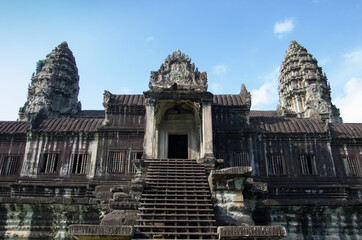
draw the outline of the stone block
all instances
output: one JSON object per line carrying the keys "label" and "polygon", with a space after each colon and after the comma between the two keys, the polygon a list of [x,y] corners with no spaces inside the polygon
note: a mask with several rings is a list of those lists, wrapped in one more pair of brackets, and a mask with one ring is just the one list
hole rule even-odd
{"label": "stone block", "polygon": [[99,199],[106,201],[110,200],[112,197],[112,193],[110,192],[99,192],[98,194],[97,192],[96,198]]}
{"label": "stone block", "polygon": [[133,234],[133,227],[131,226],[127,226],[111,225],[107,226],[95,225],[70,225],[68,230],[70,235],[71,235],[79,239],[122,239],[126,240],[127,239],[131,239]]}
{"label": "stone block", "polygon": [[286,235],[286,231],[284,227],[282,226],[226,226],[224,227],[218,227],[219,239],[223,240],[223,239],[227,240],[238,239],[279,239],[284,238]]}
{"label": "stone block", "polygon": [[114,187],[118,187],[119,186],[109,185],[99,185],[95,187],[95,191],[96,193],[101,192],[106,192],[110,191],[110,189]]}
{"label": "stone block", "polygon": [[130,197],[127,193],[121,192],[117,192],[113,194],[113,200],[116,201],[122,201],[130,199]]}

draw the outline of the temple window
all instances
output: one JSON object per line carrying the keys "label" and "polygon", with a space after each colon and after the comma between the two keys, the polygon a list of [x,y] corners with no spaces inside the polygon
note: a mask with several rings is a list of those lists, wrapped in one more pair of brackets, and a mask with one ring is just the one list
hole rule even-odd
{"label": "temple window", "polygon": [[248,156],[248,152],[233,152],[233,166],[250,166],[249,158]]}
{"label": "temple window", "polygon": [[347,176],[360,177],[362,177],[361,164],[357,157],[342,157],[343,162],[345,167],[345,171]]}
{"label": "temple window", "polygon": [[76,153],[71,155],[71,165],[70,172],[71,174],[75,174],[84,175],[88,173],[89,163],[90,158],[90,154],[82,154]]}
{"label": "temple window", "polygon": [[110,173],[118,173],[125,172],[125,166],[124,162],[125,156],[125,152],[123,151],[110,151],[108,152],[107,165],[107,172]]}
{"label": "temple window", "polygon": [[279,154],[271,154],[267,156],[267,169],[268,175],[275,176],[286,175],[286,168],[284,159],[283,155]]}
{"label": "temple window", "polygon": [[41,155],[43,156],[42,157],[40,161],[39,169],[39,173],[45,173],[52,174],[57,172],[57,167],[59,159],[59,153],[45,153]]}
{"label": "temple window", "polygon": [[313,155],[300,155],[299,158],[300,160],[301,174],[306,175],[313,175],[317,174],[316,169],[315,163],[315,159]]}
{"label": "temple window", "polygon": [[214,150],[214,155],[216,159],[222,159],[223,161],[223,163],[219,166],[222,168],[229,167],[228,164],[228,163],[225,153],[224,155],[224,150]]}
{"label": "temple window", "polygon": [[0,175],[17,175],[20,164],[21,157],[17,155],[4,155],[6,156],[2,156],[0,160]]}
{"label": "temple window", "polygon": [[224,150],[215,150],[214,153],[216,159],[224,159]]}
{"label": "temple window", "polygon": [[143,152],[141,151],[132,151],[130,154],[130,161],[129,168],[129,172],[134,173],[136,172],[136,170],[133,163],[135,161],[133,160],[140,159],[141,159],[143,154]]}

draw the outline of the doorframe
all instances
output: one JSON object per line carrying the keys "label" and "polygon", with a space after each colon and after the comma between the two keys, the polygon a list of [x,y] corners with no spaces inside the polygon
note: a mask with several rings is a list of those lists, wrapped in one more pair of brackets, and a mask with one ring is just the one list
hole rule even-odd
{"label": "doorframe", "polygon": [[187,135],[187,159],[190,159],[190,139],[191,131],[186,129],[173,129],[171,130],[167,130],[167,132],[165,144],[166,154],[165,154],[168,159],[169,155],[168,157],[169,145],[168,147],[169,140],[169,135]]}

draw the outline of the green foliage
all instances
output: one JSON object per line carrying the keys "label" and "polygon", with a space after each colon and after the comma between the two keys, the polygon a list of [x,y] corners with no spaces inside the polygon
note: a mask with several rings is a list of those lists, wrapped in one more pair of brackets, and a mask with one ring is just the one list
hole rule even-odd
{"label": "green foliage", "polygon": [[37,60],[36,66],[36,70],[37,72],[41,71],[42,67],[44,66],[45,62],[44,60],[39,60],[38,62]]}

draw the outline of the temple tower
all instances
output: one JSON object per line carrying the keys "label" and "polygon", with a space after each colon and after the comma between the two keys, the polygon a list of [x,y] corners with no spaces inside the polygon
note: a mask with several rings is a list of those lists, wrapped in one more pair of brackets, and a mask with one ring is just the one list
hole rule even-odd
{"label": "temple tower", "polygon": [[38,61],[36,70],[31,79],[31,83],[28,88],[28,93],[27,100],[22,108],[20,107],[18,121],[25,121],[32,120],[41,113],[43,117],[54,118],[58,118],[71,117],[81,109],[81,105],[78,101],[79,85],[79,77],[74,56],[65,41],[58,46],[43,60]]}
{"label": "temple tower", "polygon": [[307,50],[295,41],[291,41],[288,49],[285,55],[280,68],[279,85],[278,89],[280,102],[277,108],[280,116],[294,116],[304,118],[319,118],[327,122],[342,122],[338,109],[332,103],[330,93],[331,93],[330,86],[327,80],[326,74],[322,72],[322,68],[318,66],[317,61]]}

